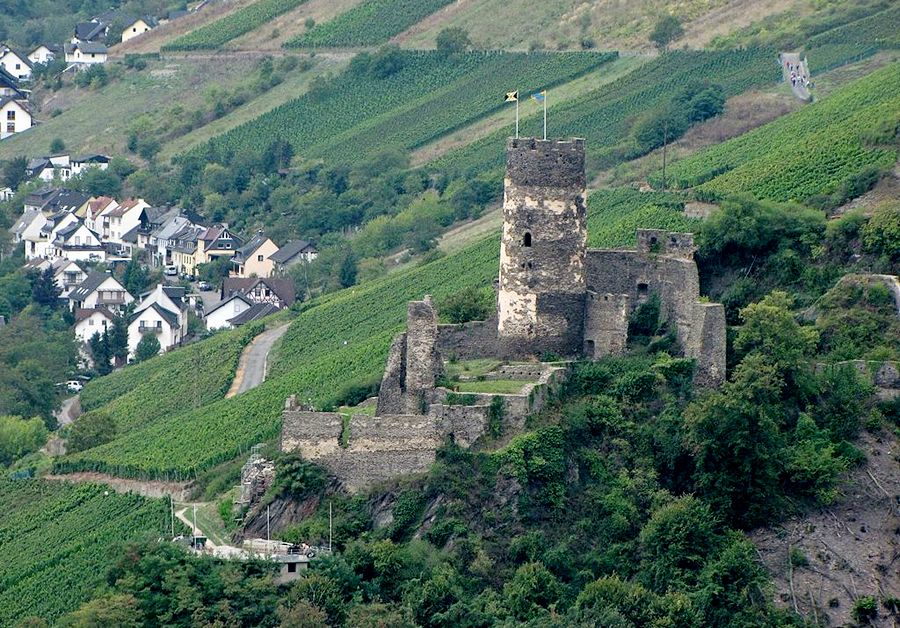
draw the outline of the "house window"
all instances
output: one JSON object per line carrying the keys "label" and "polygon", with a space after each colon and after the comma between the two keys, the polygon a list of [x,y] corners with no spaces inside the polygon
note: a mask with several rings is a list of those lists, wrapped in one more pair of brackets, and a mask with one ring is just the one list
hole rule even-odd
{"label": "house window", "polygon": [[7,125],[7,132],[10,133],[14,133],[15,131],[15,123],[10,121]]}
{"label": "house window", "polygon": [[288,573],[296,573],[297,569],[297,563],[288,563],[287,565],[287,569]]}
{"label": "house window", "polygon": [[13,110],[8,110],[7,113],[7,119],[10,120],[15,120],[15,111]]}
{"label": "house window", "polygon": [[262,262],[264,258],[264,256],[262,255],[257,255],[257,260],[258,262]]}
{"label": "house window", "polygon": [[649,287],[647,283],[638,283],[637,287],[638,293],[639,294],[644,295],[648,293]]}
{"label": "house window", "polygon": [[15,69],[17,70],[21,69],[21,65],[20,63],[16,63],[15,65]]}
{"label": "house window", "polygon": [[532,236],[530,232],[526,232],[523,237],[523,246],[526,247],[531,247],[532,245]]}

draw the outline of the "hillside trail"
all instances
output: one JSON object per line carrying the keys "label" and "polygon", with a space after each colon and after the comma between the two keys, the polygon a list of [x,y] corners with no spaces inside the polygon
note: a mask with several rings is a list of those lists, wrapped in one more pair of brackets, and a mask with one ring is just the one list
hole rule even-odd
{"label": "hillside trail", "polygon": [[233,382],[225,397],[230,398],[259,386],[265,379],[268,368],[268,358],[271,350],[276,341],[282,337],[291,323],[286,323],[280,326],[265,331],[254,338],[241,354]]}
{"label": "hillside trail", "polygon": [[80,405],[80,398],[79,394],[64,400],[59,411],[54,416],[61,427],[69,424],[79,417],[82,412]]}
{"label": "hillside trail", "polygon": [[810,102],[812,98],[811,94],[805,83],[810,78],[810,74],[807,60],[801,58],[799,53],[792,53],[784,52],[779,55],[779,61],[785,81],[791,83],[791,73],[794,72],[799,78],[792,87],[792,91],[797,98],[805,102]]}

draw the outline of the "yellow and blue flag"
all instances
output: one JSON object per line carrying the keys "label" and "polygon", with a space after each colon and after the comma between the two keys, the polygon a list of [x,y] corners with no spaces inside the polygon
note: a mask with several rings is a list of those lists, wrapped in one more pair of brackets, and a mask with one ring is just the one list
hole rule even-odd
{"label": "yellow and blue flag", "polygon": [[531,98],[540,103],[544,102],[546,98],[546,90],[532,94]]}

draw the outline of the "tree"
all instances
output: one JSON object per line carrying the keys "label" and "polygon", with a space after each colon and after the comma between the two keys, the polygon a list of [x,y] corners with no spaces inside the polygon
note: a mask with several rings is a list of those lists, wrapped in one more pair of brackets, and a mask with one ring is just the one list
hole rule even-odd
{"label": "tree", "polygon": [[61,138],[57,137],[51,141],[50,146],[50,154],[58,154],[63,152],[66,148],[64,141]]}
{"label": "tree", "polygon": [[0,182],[3,186],[16,190],[21,183],[26,179],[27,158],[23,156],[18,156],[3,162],[2,176],[0,176]]}
{"label": "tree", "polygon": [[110,356],[114,359],[116,364],[120,365],[124,364],[127,359],[128,351],[128,326],[127,319],[122,316],[115,316],[113,323],[109,330],[108,339],[108,343]]}
{"label": "tree", "polygon": [[449,27],[441,30],[436,39],[436,48],[439,53],[446,56],[462,53],[471,47],[472,43],[466,30],[459,27]]}
{"label": "tree", "polygon": [[517,619],[525,621],[535,618],[540,609],[547,609],[558,602],[563,592],[562,586],[555,577],[542,563],[533,562],[524,564],[517,569],[512,579],[506,582],[503,588],[503,593],[508,609]]}
{"label": "tree", "polygon": [[143,624],[139,602],[133,595],[107,594],[84,603],[79,609],[62,617],[56,625],[65,628],[98,628],[102,626],[116,626],[120,628],[140,628]]}
{"label": "tree", "polygon": [[100,375],[106,375],[112,371],[111,361],[113,356],[110,345],[108,330],[101,332],[97,332],[90,338],[88,342],[94,362],[94,367]]}
{"label": "tree", "polygon": [[139,260],[137,254],[134,254],[126,266],[123,273],[122,280],[123,285],[130,294],[137,295],[141,294],[148,286],[149,282],[149,274],[144,266]]}
{"label": "tree", "polygon": [[67,451],[72,452],[83,451],[111,441],[116,436],[117,428],[112,416],[102,411],[93,411],[83,415],[73,422],[68,430],[67,445]]}
{"label": "tree", "polygon": [[0,416],[0,466],[5,466],[28,454],[38,450],[46,443],[49,433],[43,421],[39,417],[26,420],[16,416]]}
{"label": "tree", "polygon": [[684,29],[680,21],[677,17],[670,15],[665,15],[659,19],[649,37],[652,42],[659,48],[666,49],[670,43],[680,38],[684,33]]}
{"label": "tree", "polygon": [[161,349],[159,341],[154,334],[149,333],[143,335],[136,347],[134,360],[137,362],[141,362],[158,355]]}
{"label": "tree", "polygon": [[60,288],[55,283],[53,268],[49,267],[33,280],[32,287],[32,299],[38,304],[53,310],[58,306],[61,292]]}
{"label": "tree", "polygon": [[352,251],[348,251],[341,264],[339,277],[341,288],[348,288],[356,284],[357,271],[357,262],[355,256]]}
{"label": "tree", "polygon": [[495,299],[493,290],[489,288],[482,288],[468,287],[448,296],[439,303],[438,307],[441,317],[451,323],[458,324],[478,320],[485,320],[492,315],[495,305]]}
{"label": "tree", "polygon": [[121,196],[122,190],[122,184],[120,179],[111,171],[98,168],[89,168],[81,174],[70,180],[70,184],[77,190],[88,194],[92,196],[104,196],[117,197]]}

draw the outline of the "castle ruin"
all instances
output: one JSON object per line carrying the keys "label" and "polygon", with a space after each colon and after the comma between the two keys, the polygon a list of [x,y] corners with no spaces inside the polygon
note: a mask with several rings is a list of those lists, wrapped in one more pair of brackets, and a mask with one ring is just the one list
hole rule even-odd
{"label": "castle ruin", "polygon": [[[630,315],[655,294],[660,300],[661,315],[676,335],[684,356],[695,359],[695,386],[716,387],[725,380],[725,318],[723,305],[701,301],[692,234],[638,229],[635,250],[589,249],[587,241],[584,140],[509,139],[508,143],[496,316],[489,320],[456,325],[440,325],[430,297],[408,304],[407,327],[391,344],[374,415],[315,412],[301,408],[292,397],[285,406],[281,446],[323,465],[353,491],[402,474],[428,470],[440,445],[449,437],[467,448],[486,435],[500,412],[504,433],[522,430],[527,415],[538,412],[566,378],[567,367],[537,361],[548,353],[563,359],[592,359],[625,353]],[[445,359],[466,360],[490,357],[526,363],[501,366],[491,377],[523,380],[523,389],[516,394],[467,394],[463,402],[440,384]]]}

